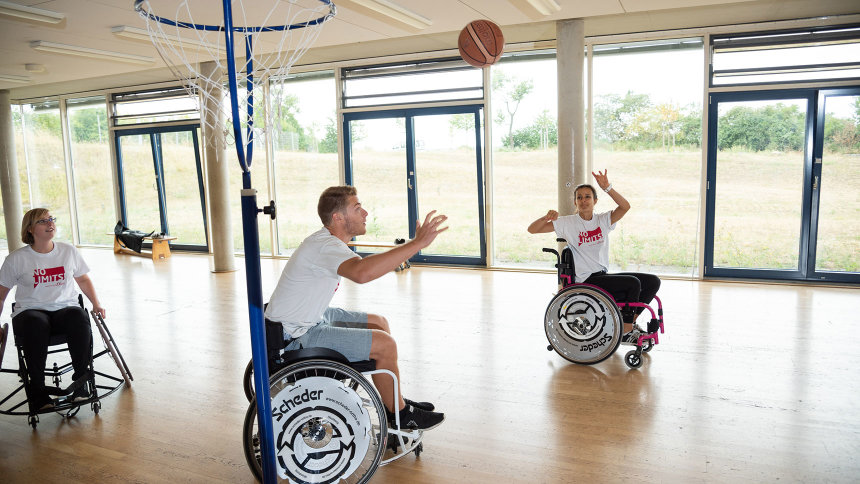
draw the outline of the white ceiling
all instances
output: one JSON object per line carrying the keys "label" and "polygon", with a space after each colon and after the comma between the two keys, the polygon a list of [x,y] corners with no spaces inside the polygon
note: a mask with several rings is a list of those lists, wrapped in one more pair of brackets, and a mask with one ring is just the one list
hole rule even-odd
{"label": "white ceiling", "polygon": [[[432,25],[420,31],[368,9],[351,0],[335,0],[338,15],[325,25],[308,58],[318,62],[333,61],[404,53],[454,49],[460,29],[471,19],[486,18],[500,25],[508,41],[522,42],[555,39],[555,20],[585,18],[587,35],[634,32],[674,28],[719,25],[829,15],[860,13],[860,2],[848,0],[559,0],[562,10],[554,15],[543,16],[525,0],[392,0],[400,5],[431,20]],[[169,79],[153,46],[148,42],[120,38],[111,33],[112,27],[124,25],[145,29],[145,22],[133,9],[133,0],[10,0],[15,3],[62,13],[66,19],[54,25],[0,15],[0,75],[27,76],[30,80],[23,84],[0,81],[0,89],[10,89],[13,99],[77,92],[114,86],[139,84]],[[38,40],[153,57],[157,60],[152,65],[138,65],[53,53],[40,52],[30,48],[30,43]],[[200,17],[220,9],[220,3],[213,0],[189,0],[190,5],[202,9]],[[150,0],[154,10],[167,17],[179,0]],[[44,65],[44,72],[27,72],[26,64]],[[247,5],[259,5],[281,0],[244,0]]]}

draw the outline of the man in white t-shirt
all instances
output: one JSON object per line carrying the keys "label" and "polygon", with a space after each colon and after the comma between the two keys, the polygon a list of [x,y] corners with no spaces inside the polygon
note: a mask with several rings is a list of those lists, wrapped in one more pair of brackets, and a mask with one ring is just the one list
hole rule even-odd
{"label": "man in white t-shirt", "polygon": [[[311,347],[326,347],[338,351],[351,361],[375,359],[377,368],[389,370],[397,376],[398,386],[400,381],[397,359],[397,348],[386,319],[379,315],[328,307],[343,277],[360,284],[372,281],[393,270],[434,241],[448,227],[440,227],[448,217],[431,211],[417,228],[413,239],[388,251],[362,258],[346,245],[354,237],[365,233],[367,212],[361,207],[355,187],[339,186],[326,189],[320,197],[317,210],[324,227],[306,238],[289,259],[268,304],[265,314],[267,320],[278,322],[283,325],[288,350]],[[373,380],[389,412],[399,409],[402,425],[427,430],[436,427],[444,421],[444,413],[434,412],[432,404],[407,400],[400,397],[394,402],[393,380],[388,375],[374,375]]]}

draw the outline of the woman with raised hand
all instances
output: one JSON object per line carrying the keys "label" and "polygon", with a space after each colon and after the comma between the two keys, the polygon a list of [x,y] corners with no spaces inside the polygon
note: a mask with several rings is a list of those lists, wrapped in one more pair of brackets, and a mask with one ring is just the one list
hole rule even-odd
{"label": "woman with raised hand", "polygon": [[[527,230],[531,233],[547,233],[555,231],[558,237],[565,239],[573,254],[576,272],[574,282],[591,284],[600,287],[608,292],[619,302],[635,302],[650,303],[660,286],[660,279],[654,274],[630,272],[608,274],[609,254],[609,236],[616,224],[631,208],[630,203],[614,188],[608,179],[608,171],[592,173],[598,185],[615,202],[616,207],[610,211],[594,213],[598,199],[597,191],[591,184],[582,184],[575,188],[575,200],[576,214],[561,217],[557,211],[551,210],[530,224]],[[629,308],[622,311],[625,333],[622,338],[622,343],[635,344],[643,331],[634,321],[643,308]]]}

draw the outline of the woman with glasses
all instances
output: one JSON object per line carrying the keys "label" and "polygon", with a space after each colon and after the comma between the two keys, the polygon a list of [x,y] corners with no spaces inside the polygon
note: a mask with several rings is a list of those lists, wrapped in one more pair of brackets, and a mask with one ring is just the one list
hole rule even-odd
{"label": "woman with glasses", "polygon": [[101,306],[92,282],[88,276],[89,268],[75,247],[66,243],[53,241],[56,230],[55,219],[46,208],[35,208],[25,213],[22,223],[21,236],[25,246],[10,253],[0,268],[0,313],[10,289],[17,286],[12,320],[15,337],[23,349],[30,383],[26,389],[31,412],[50,409],[55,403],[46,391],[44,373],[50,336],[65,333],[74,371],[72,388],[78,388],[68,398],[75,401],[89,400],[87,385],[82,384],[88,377],[88,367],[91,356],[91,339],[90,324],[86,311],[78,304],[78,290],[75,283],[91,302],[94,311],[105,317],[105,309]]}

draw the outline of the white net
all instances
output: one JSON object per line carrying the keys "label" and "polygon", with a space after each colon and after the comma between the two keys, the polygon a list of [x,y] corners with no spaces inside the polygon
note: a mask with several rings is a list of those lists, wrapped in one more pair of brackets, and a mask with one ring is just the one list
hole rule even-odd
{"label": "white net", "polygon": [[[252,123],[254,138],[258,139],[273,127],[281,114],[267,106],[282,106],[280,97],[286,95],[283,89],[267,90],[269,80],[286,77],[294,64],[317,39],[325,22],[335,15],[333,2],[317,0],[234,0],[232,4],[233,32],[233,53],[236,69],[236,99],[244,144],[251,143],[245,131],[249,124],[247,106],[250,101],[254,108]],[[136,0],[135,8],[145,20],[149,36],[164,61],[178,80],[182,81],[192,98],[198,102],[202,123],[213,133],[223,133],[223,136],[205,136],[209,143],[221,141],[231,144],[241,142],[234,137],[232,108],[229,96],[224,14],[221,3],[208,0]],[[252,89],[246,89],[251,78]],[[270,101],[264,104],[267,93]],[[248,65],[252,66],[249,78]]]}

